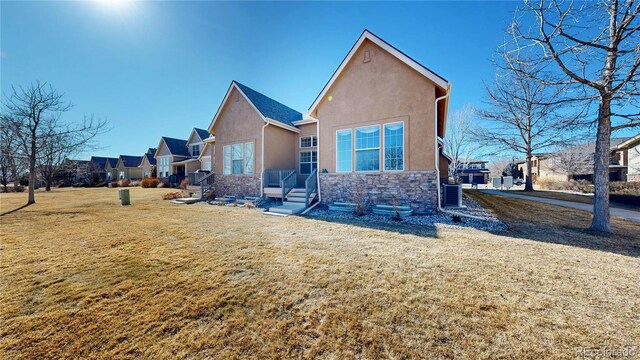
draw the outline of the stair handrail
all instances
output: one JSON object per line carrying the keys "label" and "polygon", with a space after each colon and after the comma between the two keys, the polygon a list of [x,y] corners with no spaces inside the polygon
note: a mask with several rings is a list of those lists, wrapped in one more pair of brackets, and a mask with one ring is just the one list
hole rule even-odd
{"label": "stair handrail", "polygon": [[201,199],[205,199],[205,192],[212,188],[214,184],[215,177],[215,173],[211,172],[211,173],[199,180],[198,182],[200,186],[200,191]]}
{"label": "stair handrail", "polygon": [[305,209],[309,207],[310,203],[310,195],[315,192],[317,191],[317,169],[314,169],[310,175],[309,175],[305,181]]}
{"label": "stair handrail", "polygon": [[293,171],[290,173],[281,180],[280,185],[282,193],[282,201],[284,204],[286,194],[287,194],[295,187],[296,181],[296,171]]}

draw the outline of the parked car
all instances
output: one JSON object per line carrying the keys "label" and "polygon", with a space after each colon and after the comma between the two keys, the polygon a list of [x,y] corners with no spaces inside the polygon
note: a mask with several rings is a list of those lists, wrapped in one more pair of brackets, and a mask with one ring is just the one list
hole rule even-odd
{"label": "parked car", "polygon": [[525,183],[524,179],[520,178],[514,178],[513,182],[514,184],[519,186]]}

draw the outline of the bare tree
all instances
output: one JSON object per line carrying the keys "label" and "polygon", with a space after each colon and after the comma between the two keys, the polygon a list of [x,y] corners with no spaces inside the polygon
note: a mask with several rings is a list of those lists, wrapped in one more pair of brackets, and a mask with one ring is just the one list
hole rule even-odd
{"label": "bare tree", "polygon": [[563,89],[549,86],[525,74],[536,74],[540,71],[520,59],[511,57],[508,49],[505,48],[501,62],[497,63],[496,79],[492,85],[485,85],[486,93],[485,103],[487,107],[479,111],[480,118],[484,120],[484,124],[474,130],[474,137],[483,143],[499,150],[520,153],[525,156],[527,169],[525,191],[533,191],[531,158],[536,153],[556,147],[575,137],[580,133],[575,131],[580,124],[581,111],[567,111]]}
{"label": "bare tree", "polygon": [[475,108],[468,104],[464,104],[461,108],[453,111],[450,116],[447,125],[447,133],[444,142],[444,151],[451,159],[448,169],[449,177],[454,179],[454,182],[458,183],[459,177],[458,170],[465,165],[469,158],[472,150],[471,145],[471,127],[473,118],[475,114]]}
{"label": "bare tree", "polygon": [[503,170],[513,162],[512,158],[506,157],[492,157],[488,164],[488,168],[492,177],[498,176],[502,176]]}
{"label": "bare tree", "polygon": [[16,138],[14,135],[13,122],[8,118],[4,116],[0,116],[0,171],[2,174],[3,184],[6,193],[9,179],[13,180],[15,190],[19,185],[20,173],[23,168],[24,160],[20,153]]}
{"label": "bare tree", "polygon": [[593,157],[594,143],[577,146],[569,147],[553,154],[547,160],[549,170],[567,175],[567,180],[570,180],[572,176],[576,175],[589,173],[592,168],[593,170]]}
{"label": "bare tree", "polygon": [[531,74],[532,77],[554,86],[571,86],[576,101],[597,101],[597,116],[594,121],[597,128],[594,161],[595,193],[593,218],[590,229],[595,231],[611,233],[609,209],[609,181],[610,141],[612,131],[640,126],[640,71],[640,3],[635,0],[606,0],[598,1],[526,0],[524,8],[518,13],[510,29],[518,54],[527,53],[530,61],[544,67],[545,71],[539,74]]}
{"label": "bare tree", "polygon": [[28,159],[29,183],[27,205],[35,203],[35,189],[37,165],[43,150],[47,145],[62,137],[69,140],[64,146],[65,150],[74,149],[79,149],[87,145],[96,136],[106,130],[106,121],[94,121],[93,117],[85,118],[82,124],[75,124],[62,120],[61,115],[71,109],[71,105],[63,100],[63,94],[59,93],[46,83],[37,82],[25,88],[12,88],[11,94],[3,100],[4,117],[14,131],[14,135],[17,140],[21,154]]}

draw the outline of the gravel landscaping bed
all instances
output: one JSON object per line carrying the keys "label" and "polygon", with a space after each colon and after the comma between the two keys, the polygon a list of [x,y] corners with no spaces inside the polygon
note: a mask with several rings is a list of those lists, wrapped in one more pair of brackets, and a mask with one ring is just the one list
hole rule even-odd
{"label": "gravel landscaping bed", "polygon": [[496,232],[506,231],[507,225],[498,219],[485,209],[478,203],[470,197],[463,196],[463,204],[468,208],[463,210],[455,210],[455,212],[481,218],[477,219],[462,216],[455,222],[453,214],[443,213],[432,215],[414,215],[403,218],[400,220],[394,220],[389,216],[367,213],[361,216],[357,216],[350,212],[331,211],[326,206],[320,205],[305,214],[310,217],[321,218],[329,221],[332,219],[359,222],[386,223],[436,227],[473,228],[485,231]]}

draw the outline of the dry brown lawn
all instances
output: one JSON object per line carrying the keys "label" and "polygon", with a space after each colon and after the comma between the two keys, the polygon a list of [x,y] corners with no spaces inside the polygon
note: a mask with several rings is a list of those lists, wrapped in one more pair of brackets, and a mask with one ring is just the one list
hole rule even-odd
{"label": "dry brown lawn", "polygon": [[[61,189],[37,194],[37,204],[0,217],[0,358],[330,358],[574,358],[576,347],[640,345],[640,256],[637,224],[615,221],[616,237],[601,237],[580,231],[589,214],[561,208],[571,220],[543,220],[549,205],[477,194],[479,201],[490,204],[508,222],[511,231],[497,235],[470,229],[386,227],[331,223],[300,217],[268,217],[255,210],[198,205],[174,205],[159,199],[168,190],[133,188],[131,207],[120,207],[115,189]],[[25,199],[25,194],[1,194],[0,213],[17,208]],[[522,211],[511,215],[511,203],[525,204],[528,216],[541,216],[531,222],[522,222]]]}

